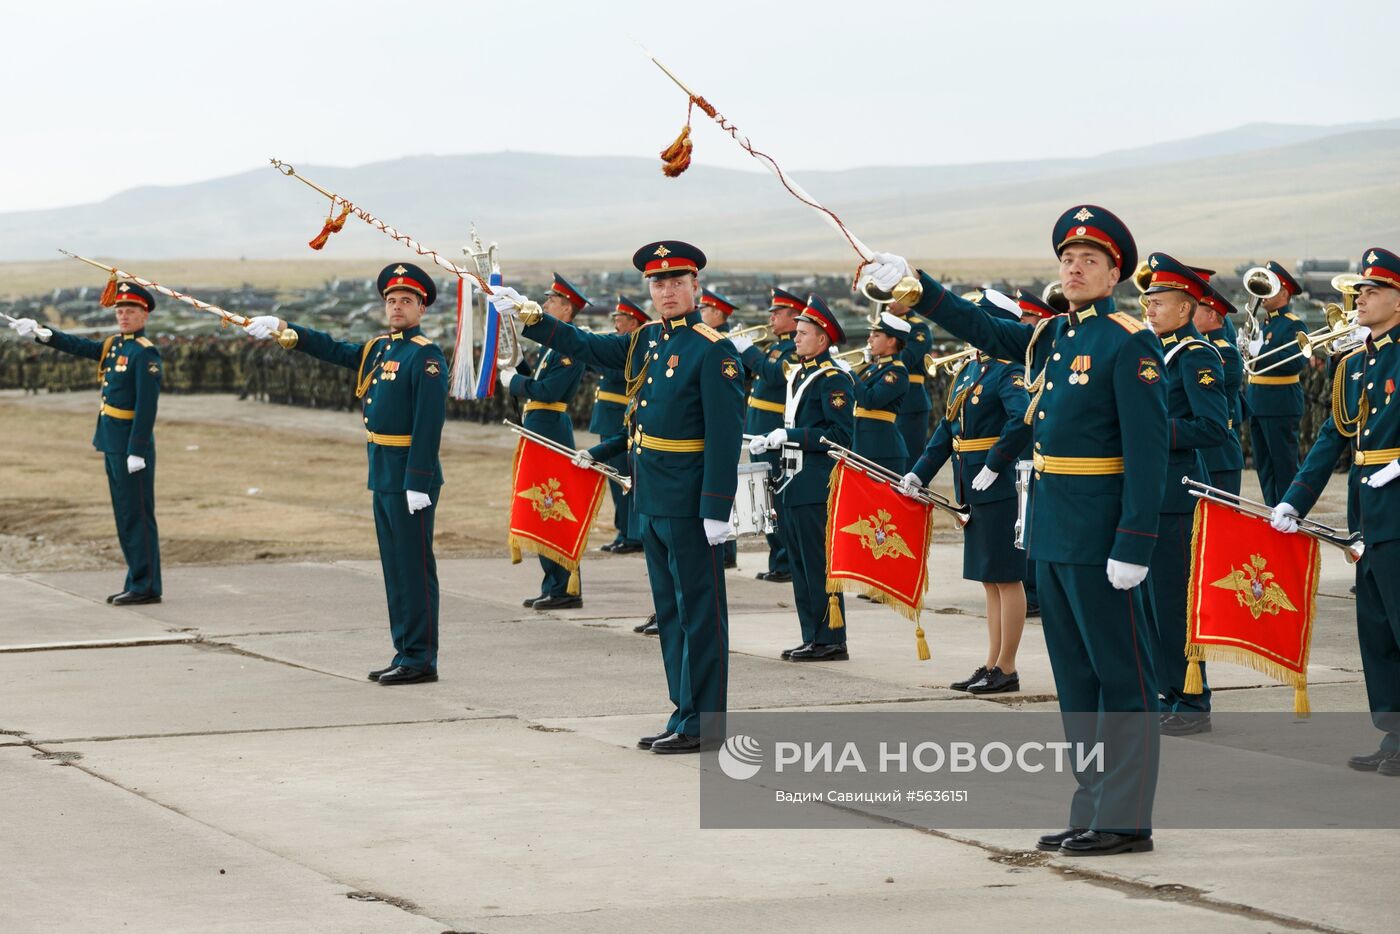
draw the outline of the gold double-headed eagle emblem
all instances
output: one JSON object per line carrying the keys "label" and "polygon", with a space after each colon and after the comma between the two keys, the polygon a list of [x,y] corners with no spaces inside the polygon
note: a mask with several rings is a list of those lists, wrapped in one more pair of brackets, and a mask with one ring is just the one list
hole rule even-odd
{"label": "gold double-headed eagle emblem", "polygon": [[1256,620],[1266,613],[1277,616],[1282,611],[1298,612],[1282,587],[1276,582],[1274,573],[1265,570],[1268,561],[1256,553],[1238,569],[1233,570],[1227,575],[1216,581],[1212,582],[1211,586],[1234,591],[1239,605],[1245,607]]}
{"label": "gold double-headed eagle emblem", "polygon": [[873,558],[878,559],[889,556],[915,557],[903,538],[895,531],[898,526],[890,522],[891,514],[880,508],[875,515],[869,516],[842,528],[841,531],[859,536],[863,547],[871,551]]}
{"label": "gold double-headed eagle emblem", "polygon": [[561,483],[555,478],[550,478],[516,495],[530,501],[543,521],[558,520],[577,521],[570,507],[560,492]]}

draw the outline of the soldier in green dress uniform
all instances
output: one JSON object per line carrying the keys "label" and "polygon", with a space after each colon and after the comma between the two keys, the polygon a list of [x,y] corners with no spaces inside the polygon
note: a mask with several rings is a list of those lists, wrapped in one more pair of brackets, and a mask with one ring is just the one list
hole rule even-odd
{"label": "soldier in green dress uniform", "polygon": [[[1237,348],[1229,316],[1235,312],[1234,306],[1212,285],[1200,301],[1192,321],[1200,333],[1220,354],[1223,370],[1223,383],[1227,404],[1227,435],[1223,444],[1202,449],[1202,454],[1211,485],[1235,494],[1241,490],[1243,459],[1240,437],[1241,425],[1241,390],[1243,379],[1243,360]],[[1200,269],[1192,268],[1199,275]]]}
{"label": "soldier in green dress uniform", "polygon": [[438,680],[439,589],[433,544],[435,514],[443,479],[439,450],[450,377],[443,352],[423,334],[420,321],[437,296],[436,284],[422,268],[408,263],[394,263],[384,268],[375,282],[384,302],[389,331],[363,343],[338,340],[328,334],[270,316],[257,316],[245,328],[250,336],[262,340],[289,326],[299,335],[295,350],[356,372],[356,397],[363,400],[362,418],[366,431],[368,478],[386,592],[394,656],[389,665],[369,672],[369,679],[385,686]]}
{"label": "soldier in green dress uniform", "polygon": [[[625,414],[630,401],[623,372],[614,368],[596,368],[600,374],[589,429],[600,437],[600,444],[607,444],[610,439],[617,438],[623,442],[601,460],[624,476],[630,476],[629,460],[625,448]],[[642,551],[641,539],[631,530],[631,496],[618,485],[610,482],[608,486],[614,506],[614,520],[616,535],[613,541],[602,546],[601,550],[618,554],[628,554]],[[612,317],[615,334],[629,334],[650,320],[643,308],[625,296],[619,294]]]}
{"label": "soldier in green dress uniform", "polygon": [[[703,288],[700,302],[700,309],[703,322],[721,334],[728,335],[731,329],[730,318],[738,306],[727,298],[707,288]],[[723,546],[724,568],[729,569],[737,568],[737,539],[726,542]]]}
{"label": "soldier in green dress uniform", "polygon": [[[1299,442],[1299,426],[1305,407],[1300,375],[1309,362],[1299,357],[1260,375],[1249,375],[1246,402],[1248,408],[1252,451],[1263,499],[1270,506],[1277,504],[1291,483],[1298,468]],[[1288,308],[1291,298],[1301,292],[1301,287],[1280,264],[1270,261],[1266,267],[1278,276],[1282,286],[1278,294],[1263,301],[1262,306],[1268,316],[1258,353],[1293,344],[1297,334],[1308,330],[1300,317]]]}
{"label": "soldier in green dress uniform", "polygon": [[852,450],[896,474],[904,474],[911,456],[897,425],[897,419],[909,387],[909,374],[901,357],[911,331],[909,322],[885,311],[871,325],[867,339],[866,358],[854,380],[855,416]]}

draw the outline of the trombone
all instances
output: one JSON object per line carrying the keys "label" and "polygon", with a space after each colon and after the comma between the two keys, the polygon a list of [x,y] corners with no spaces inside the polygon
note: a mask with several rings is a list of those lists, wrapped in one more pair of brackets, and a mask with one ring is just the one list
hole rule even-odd
{"label": "trombone", "polygon": [[930,376],[937,376],[941,370],[946,375],[953,375],[963,362],[975,356],[979,351],[973,347],[969,347],[963,350],[951,354],[935,357],[931,354],[926,354],[923,359],[925,371]]}
{"label": "trombone", "polygon": [[[1354,349],[1370,332],[1356,322],[1354,313],[1348,313],[1342,306],[1335,303],[1328,303],[1324,310],[1328,322],[1325,326],[1310,332],[1295,334],[1296,347],[1286,344],[1260,354],[1245,362],[1245,369],[1251,375],[1261,375],[1300,358],[1311,359],[1318,350],[1333,353]],[[1260,362],[1275,358],[1265,366],[1259,366]]]}
{"label": "trombone", "polygon": [[[1181,483],[1190,487],[1191,496],[1229,507],[1243,514],[1269,521],[1272,517],[1272,509],[1265,504],[1191,479],[1184,476]],[[1299,517],[1297,523],[1297,532],[1342,549],[1345,553],[1349,563],[1357,563],[1364,553],[1365,547],[1360,531],[1347,534],[1311,519]]]}

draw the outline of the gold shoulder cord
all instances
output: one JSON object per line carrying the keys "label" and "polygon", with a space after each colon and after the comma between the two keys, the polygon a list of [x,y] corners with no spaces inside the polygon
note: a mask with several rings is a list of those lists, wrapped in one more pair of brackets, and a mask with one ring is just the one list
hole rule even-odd
{"label": "gold shoulder cord", "polygon": [[1363,351],[1358,350],[1340,360],[1334,374],[1331,404],[1333,420],[1339,434],[1347,438],[1355,438],[1365,426],[1368,414],[1364,387],[1361,391],[1361,397],[1358,402],[1357,412],[1353,415],[1347,415],[1344,394],[1347,381],[1346,362]]}
{"label": "gold shoulder cord", "polygon": [[1032,421],[1042,395],[1045,381],[1045,368],[1033,381],[1031,375],[1035,345],[1046,328],[1054,318],[1042,318],[1036,325],[1027,346],[1024,361],[1024,380],[1028,392],[1031,396],[1030,403],[1023,419],[1024,424],[1032,426]]}
{"label": "gold shoulder cord", "polygon": [[368,374],[364,373],[364,367],[370,351],[378,342],[385,339],[385,335],[380,335],[366,343],[363,349],[357,375],[357,383],[355,398],[359,399],[364,396],[378,368],[378,363],[372,368]]}
{"label": "gold shoulder cord", "polygon": [[104,375],[104,365],[108,354],[112,346],[117,339],[117,335],[111,335],[104,339],[102,344],[97,364],[97,378],[100,383]]}
{"label": "gold shoulder cord", "polygon": [[649,358],[644,352],[643,360],[640,370],[633,374],[632,370],[634,354],[641,337],[645,330],[645,326],[633,331],[630,339],[624,366],[625,393],[629,398],[634,397],[643,383],[649,362]]}

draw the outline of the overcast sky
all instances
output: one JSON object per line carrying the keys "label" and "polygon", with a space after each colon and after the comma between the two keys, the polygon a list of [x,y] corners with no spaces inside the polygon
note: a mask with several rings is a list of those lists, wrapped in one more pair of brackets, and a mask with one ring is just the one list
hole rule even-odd
{"label": "overcast sky", "polygon": [[[631,42],[635,36],[789,169],[967,162],[1077,156],[1222,130],[1253,121],[1332,124],[1394,117],[1400,4],[1333,0],[1123,2],[1119,0],[961,0],[805,0],[801,2],[616,0],[377,0],[128,0],[4,3],[6,49],[0,60],[6,125],[0,155],[0,212],[84,203],[139,185],[185,183],[258,168],[273,154],[293,163],[353,165],[411,155],[523,150],[556,153],[654,156],[684,124],[685,99]],[[757,169],[757,165],[703,117],[696,127],[697,163]]]}

